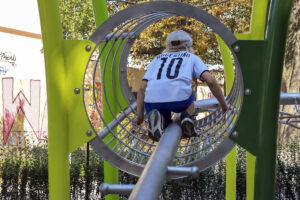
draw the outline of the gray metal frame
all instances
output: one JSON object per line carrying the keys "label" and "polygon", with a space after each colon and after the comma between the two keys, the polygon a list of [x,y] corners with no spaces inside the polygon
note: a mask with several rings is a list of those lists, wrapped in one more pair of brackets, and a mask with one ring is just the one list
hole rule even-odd
{"label": "gray metal frame", "polygon": [[181,136],[182,132],[180,126],[174,123],[169,125],[166,130],[155,150],[146,165],[144,170],[129,197],[129,200],[150,200],[157,199],[160,193],[166,178],[168,170],[168,165],[170,165],[176,153],[177,147],[180,141]]}
{"label": "gray metal frame", "polygon": [[[199,136],[183,140],[178,147],[176,155],[172,165],[177,166],[198,166],[200,172],[212,165],[223,157],[232,149],[235,144],[229,139],[229,135],[233,129],[238,118],[241,109],[244,91],[243,84],[243,80],[239,64],[234,50],[240,49],[237,47],[231,48],[237,40],[227,27],[214,17],[205,11],[191,5],[178,2],[168,1],[154,1],[135,5],[123,10],[110,18],[99,27],[89,39],[97,45],[93,51],[90,61],[99,49],[96,62],[94,66],[93,81],[95,81],[96,69],[100,62],[100,56],[103,52],[107,52],[102,73],[102,80],[104,97],[108,102],[104,80],[105,74],[111,74],[111,84],[115,87],[120,87],[125,98],[129,106],[124,109],[121,105],[114,90],[108,92],[113,92],[117,104],[122,112],[121,116],[114,112],[110,105],[108,105],[110,112],[116,118],[110,125],[104,120],[98,107],[95,91],[93,92],[94,103],[103,122],[105,129],[99,133],[90,143],[97,153],[113,165],[122,170],[131,174],[139,176],[142,172],[146,164],[157,144],[147,137],[147,131],[145,127],[134,124],[135,114],[135,98],[130,90],[127,79],[126,67],[130,49],[134,41],[145,28],[162,18],[181,15],[193,18],[205,24],[209,27],[222,38],[229,48],[234,58],[235,66],[235,78],[232,90],[225,99],[231,108],[224,114],[218,105],[209,115],[202,119],[196,121],[196,126]],[[167,175],[168,180],[185,176],[181,174],[171,173]],[[119,76],[119,83],[117,86],[113,81],[113,74],[118,70]],[[113,54],[113,58],[111,71],[107,71],[107,61]],[[120,55],[120,59],[116,59],[117,53],[113,53],[113,47]],[[106,143],[103,139],[107,136],[112,138]],[[119,127],[117,132],[112,131],[115,127]],[[89,61],[86,72],[91,67]],[[109,146],[114,143],[113,147]],[[95,128],[91,124],[95,132]]]}

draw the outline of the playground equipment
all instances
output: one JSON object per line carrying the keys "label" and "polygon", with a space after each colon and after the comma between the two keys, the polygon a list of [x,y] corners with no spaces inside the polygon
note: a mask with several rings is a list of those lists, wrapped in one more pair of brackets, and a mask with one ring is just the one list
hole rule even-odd
{"label": "playground equipment", "polygon": [[282,94],[283,98],[281,96],[281,104],[284,105],[294,105],[295,107],[296,113],[294,114],[282,111],[279,112],[279,115],[280,123],[289,125],[290,126],[297,129],[300,129],[300,111],[299,106],[300,102],[299,93],[291,93],[287,94]]}
{"label": "playground equipment", "polygon": [[[69,199],[68,154],[89,140],[95,151],[115,166],[124,171],[141,177],[135,186],[109,185],[102,185],[102,191],[109,193],[131,193],[130,199],[143,199],[147,196],[151,199],[155,199],[158,195],[165,179],[178,178],[189,175],[194,175],[210,166],[227,154],[234,145],[238,144],[256,156],[255,187],[255,199],[271,199],[274,194],[274,178],[276,147],[276,138],[281,76],[286,33],[291,5],[291,1],[275,0],[269,2],[266,31],[262,40],[238,40],[221,22],[201,9],[183,3],[170,1],[157,1],[134,5],[118,13],[100,26],[91,37],[89,41],[62,41],[56,1],[39,1],[45,54],[49,116],[49,199]],[[179,127],[174,124],[170,125],[158,144],[150,140],[146,134],[146,126],[136,126],[133,121],[135,117],[135,99],[129,88],[126,75],[126,67],[130,48],[135,38],[149,25],[163,18],[177,15],[181,15],[194,18],[210,27],[226,44],[234,59],[234,78],[231,90],[226,99],[231,108],[224,114],[217,107],[206,117],[197,121],[196,126],[199,136],[181,140],[181,132]],[[83,102],[77,94],[81,93],[80,84],[83,92],[87,89],[83,83],[92,76],[92,82],[100,81],[102,85],[103,99],[103,113],[98,107],[98,98],[94,92],[93,98],[100,118],[106,128],[100,132],[91,119],[83,119],[84,107]],[[200,108],[207,102],[197,102]],[[96,76],[101,71],[102,80]],[[82,66],[87,66],[84,75]],[[152,179],[153,174],[158,177]],[[90,114],[86,111],[88,118]]]}
{"label": "playground equipment", "polygon": [[[141,177],[129,199],[140,199],[148,196],[150,200],[157,198],[165,178],[177,178],[187,175],[183,173],[173,173],[167,170],[168,165],[184,167],[198,166],[197,171],[204,170],[226,155],[234,145],[234,140],[251,152],[257,154],[257,145],[256,141],[259,136],[247,136],[245,128],[250,121],[249,116],[242,115],[242,119],[238,119],[240,112],[244,109],[248,109],[255,100],[250,97],[258,95],[262,87],[253,82],[253,76],[261,76],[264,72],[258,70],[254,73],[253,69],[258,66],[251,66],[248,56],[251,52],[246,47],[242,48],[233,34],[218,20],[204,11],[193,6],[176,2],[151,2],[132,6],[116,14],[106,21],[95,31],[90,40],[96,44],[85,72],[93,71],[93,82],[96,78],[96,71],[101,70],[104,97],[110,112],[114,119],[111,123],[107,123],[102,116],[97,104],[98,100],[94,95],[94,103],[106,128],[102,131],[97,133],[97,128],[93,128],[97,135],[90,143],[98,154],[113,165],[122,170]],[[235,69],[233,86],[226,100],[230,108],[226,113],[222,113],[219,106],[206,117],[195,122],[198,136],[183,140],[179,143],[181,133],[173,127],[173,131],[167,130],[163,137],[168,137],[169,145],[173,134],[177,139],[170,148],[164,147],[164,139],[157,145],[146,136],[146,127],[137,126],[134,122],[135,116],[135,98],[129,88],[126,75],[126,69],[130,47],[141,32],[149,25],[163,18],[178,15],[191,17],[205,24],[217,33],[229,48],[234,59]],[[122,100],[115,88],[120,88],[127,104],[122,105]],[[106,184],[101,190],[109,194],[111,186]],[[109,101],[117,103],[117,109],[121,111],[119,115]],[[113,93],[113,99],[108,99],[106,95],[108,91]],[[119,84],[115,82],[115,71],[118,71]],[[111,74],[110,83],[106,81],[106,74]],[[148,177],[154,174],[159,174],[157,179]],[[258,113],[252,109],[251,113],[257,118]],[[244,68],[239,66],[239,59],[244,64]],[[169,150],[170,155],[166,156],[162,153]],[[249,100],[243,103],[244,94]],[[201,102],[197,102],[196,106],[201,109]],[[157,165],[163,161],[167,161],[163,165]],[[266,49],[262,45],[259,49]],[[259,65],[254,61],[252,65]],[[234,126],[238,121],[238,127]],[[123,190],[122,185],[118,189]],[[146,188],[149,193],[145,194]],[[267,80],[259,80],[265,82]]]}
{"label": "playground equipment", "polygon": [[[145,28],[151,24],[163,18],[177,15],[188,16],[198,20],[215,30],[230,48],[235,60],[235,79],[233,87],[226,100],[231,109],[224,113],[218,107],[206,117],[196,121],[196,129],[199,130],[198,137],[193,137],[186,140],[182,140],[176,151],[176,155],[173,165],[178,166],[198,166],[200,170],[204,170],[227,154],[235,144],[227,137],[233,128],[241,108],[243,93],[243,82],[239,64],[236,58],[235,53],[231,46],[237,41],[233,34],[218,20],[213,16],[202,10],[187,4],[171,2],[150,2],[152,3],[137,4],[118,13],[107,20],[98,28],[90,38],[90,40],[97,44],[92,53],[87,67],[86,72],[93,72],[93,83],[96,79],[96,71],[101,69],[103,94],[108,106],[110,114],[115,118],[110,124],[106,122],[102,116],[95,93],[94,94],[94,103],[103,122],[106,128],[96,135],[98,136],[89,142],[98,154],[118,168],[129,173],[136,175],[140,175],[145,165],[148,161],[157,144],[147,136],[147,128],[134,124],[135,114],[131,114],[131,112],[135,113],[135,98],[130,90],[127,79],[126,67],[130,48],[134,41]],[[115,88],[121,88],[123,96],[126,101],[125,107],[122,104],[122,97],[118,96],[118,92]],[[117,108],[122,113],[118,116],[110,102],[117,102]],[[119,83],[114,82],[114,71],[118,71],[118,77]],[[107,99],[107,93],[113,93],[113,99]],[[106,74],[109,74],[109,82],[105,80],[107,78]],[[235,46],[236,51],[240,50],[238,46]],[[106,62],[112,58],[111,64]],[[99,63],[102,57],[104,63]],[[92,77],[86,73],[86,78]],[[110,138],[104,142],[106,137]],[[97,128],[93,127],[96,133]]]}

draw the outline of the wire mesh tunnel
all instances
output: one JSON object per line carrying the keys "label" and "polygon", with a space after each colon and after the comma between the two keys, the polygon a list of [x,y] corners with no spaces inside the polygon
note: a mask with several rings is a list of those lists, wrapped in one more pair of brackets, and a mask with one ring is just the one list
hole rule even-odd
{"label": "wire mesh tunnel", "polygon": [[[134,5],[116,14],[103,23],[94,33],[89,39],[97,45],[92,53],[86,68],[83,87],[84,97],[90,96],[91,100],[86,102],[86,113],[94,130],[97,135],[90,143],[96,152],[106,160],[118,168],[131,174],[139,176],[157,144],[147,136],[147,121],[141,126],[137,125],[134,121],[136,117],[136,98],[130,89],[127,78],[127,67],[131,64],[128,60],[130,56],[130,49],[136,38],[138,38],[141,32],[150,25],[164,18],[174,16],[185,16],[193,18],[203,23],[210,28],[223,39],[229,48],[233,56],[234,64],[235,77],[232,89],[225,99],[230,108],[226,113],[223,113],[216,100],[200,101],[196,102],[196,110],[200,110],[209,107],[210,109],[210,114],[203,118],[196,120],[196,126],[197,136],[181,140],[172,164],[174,166],[198,166],[200,170],[204,170],[226,155],[232,148],[235,144],[228,138],[233,129],[241,109],[244,89],[242,76],[239,64],[234,52],[240,50],[233,44],[237,41],[233,34],[217,19],[205,11],[187,4],[176,2],[165,1],[161,2],[157,1]],[[176,174],[167,178],[180,178]],[[94,112],[89,111],[91,106],[94,108]],[[104,117],[103,115],[110,116],[110,120]],[[100,126],[106,127],[101,131]],[[102,95],[99,95],[100,88]],[[92,88],[87,86],[92,84]]]}

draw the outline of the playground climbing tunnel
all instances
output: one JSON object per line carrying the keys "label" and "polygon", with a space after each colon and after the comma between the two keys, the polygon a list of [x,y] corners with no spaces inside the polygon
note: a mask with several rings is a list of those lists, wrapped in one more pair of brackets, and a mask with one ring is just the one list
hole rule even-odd
{"label": "playground climbing tunnel", "polygon": [[[235,45],[237,39],[220,21],[205,11],[187,4],[178,2],[162,1],[137,4],[121,11],[104,22],[89,39],[97,45],[93,50],[87,45],[86,50],[91,50],[91,55],[86,68],[83,86],[84,97],[88,91],[87,85],[101,85],[102,95],[98,95],[97,89],[93,89],[92,96],[93,112],[88,110],[89,105],[86,105],[86,112],[96,137],[90,143],[96,152],[106,160],[118,168],[133,175],[139,176],[158,143],[147,137],[147,120],[140,126],[135,123],[136,114],[136,97],[131,91],[127,78],[127,68],[130,64],[130,49],[143,30],[152,24],[164,18],[175,16],[183,16],[190,17],[204,24],[215,32],[226,43],[232,54],[234,65],[234,80],[231,92],[225,97],[230,109],[224,114],[215,99],[209,99],[196,102],[196,112],[207,110],[210,114],[195,121],[197,136],[180,140],[172,166],[198,166],[200,170],[204,170],[225,156],[235,144],[229,137],[235,126],[242,106],[244,89],[241,69],[235,53],[239,51],[239,47]],[[180,178],[176,175],[168,178]],[[102,96],[102,105],[99,105],[100,100]],[[100,126],[106,127],[100,130]]]}

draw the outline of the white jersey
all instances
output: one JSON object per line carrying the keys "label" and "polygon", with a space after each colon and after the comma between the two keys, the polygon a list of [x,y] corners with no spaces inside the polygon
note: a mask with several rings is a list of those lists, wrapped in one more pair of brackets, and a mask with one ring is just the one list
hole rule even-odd
{"label": "white jersey", "polygon": [[178,52],[167,52],[156,56],[150,65],[148,69],[143,78],[143,80],[148,80],[148,82],[145,94],[145,102],[150,103],[156,103],[169,102],[182,101],[187,99],[191,96],[192,92],[192,81],[193,75],[199,79],[200,79],[203,72],[208,71],[207,67],[199,57],[194,54],[190,53],[186,51],[180,51]]}

